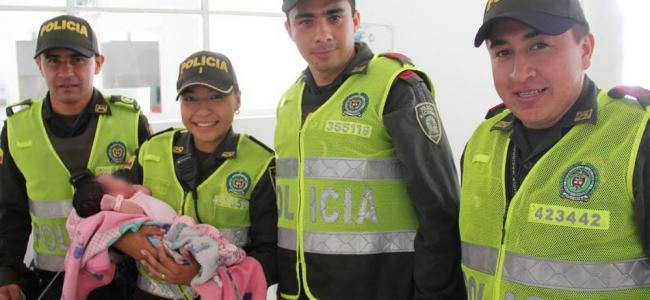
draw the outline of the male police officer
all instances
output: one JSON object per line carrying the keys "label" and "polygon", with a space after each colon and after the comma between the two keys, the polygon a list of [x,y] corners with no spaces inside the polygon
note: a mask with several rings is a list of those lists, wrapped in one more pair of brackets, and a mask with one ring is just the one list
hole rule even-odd
{"label": "male police officer", "polygon": [[459,264],[460,250],[457,224],[458,202],[457,178],[450,149],[434,101],[431,84],[424,73],[415,69],[407,57],[395,54],[374,55],[364,43],[354,43],[354,33],[360,26],[360,17],[353,0],[284,0],[282,8],[287,15],[286,30],[309,65],[299,79],[285,93],[278,108],[275,141],[277,153],[277,185],[279,217],[279,293],[281,298],[361,299],[463,299],[464,291]]}
{"label": "male police officer", "polygon": [[[650,283],[647,213],[650,201],[649,178],[650,139],[648,131],[650,92],[639,88],[617,88],[607,92],[598,89],[586,74],[594,48],[594,40],[578,0],[492,0],[487,3],[483,24],[476,35],[475,47],[485,42],[491,59],[495,87],[504,104],[490,112],[468,143],[464,154],[460,221],[463,252],[462,264],[470,299],[648,299]],[[638,100],[624,98],[626,93]]]}
{"label": "male police officer", "polygon": [[[93,87],[93,77],[99,73],[105,59],[99,52],[95,34],[86,20],[74,16],[62,15],[46,21],[40,26],[35,55],[35,61],[50,90],[43,100],[26,100],[7,109],[8,118],[1,134],[0,185],[0,298],[19,299],[21,293],[29,299],[38,297],[44,292],[44,299],[59,299],[63,277],[63,261],[69,240],[65,227],[65,220],[71,209],[72,186],[68,182],[71,174],[87,168],[96,173],[107,173],[126,164],[140,143],[149,136],[149,128],[145,117],[140,114],[136,103],[131,99],[118,96],[106,97]],[[33,275],[22,262],[31,230],[34,235],[34,272],[38,280],[31,280]],[[104,298],[115,298],[117,294],[114,288],[109,294],[105,288],[92,294]]]}

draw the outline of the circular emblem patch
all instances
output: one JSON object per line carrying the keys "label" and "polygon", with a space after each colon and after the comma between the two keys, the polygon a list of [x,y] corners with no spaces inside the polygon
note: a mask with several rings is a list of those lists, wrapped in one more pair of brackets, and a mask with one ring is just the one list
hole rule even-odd
{"label": "circular emblem patch", "polygon": [[361,92],[359,93],[354,93],[350,95],[343,101],[342,110],[343,115],[350,116],[360,117],[364,113],[368,106],[369,101],[369,97],[365,93]]}
{"label": "circular emblem patch", "polygon": [[108,145],[107,150],[107,154],[110,162],[115,164],[126,163],[127,151],[125,144],[119,141],[115,141],[117,142],[112,142]]}
{"label": "circular emblem patch", "polygon": [[577,201],[587,201],[597,186],[598,180],[598,174],[596,170],[591,164],[579,163],[568,168],[563,177],[561,183],[561,197],[567,199]]}
{"label": "circular emblem patch", "polygon": [[250,186],[251,180],[250,176],[243,172],[234,172],[229,175],[227,179],[227,190],[232,193],[240,195],[245,195],[248,190]]}

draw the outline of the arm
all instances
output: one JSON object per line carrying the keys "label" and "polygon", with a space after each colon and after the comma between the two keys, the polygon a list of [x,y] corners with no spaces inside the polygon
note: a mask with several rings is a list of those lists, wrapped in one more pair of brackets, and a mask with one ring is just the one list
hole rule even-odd
{"label": "arm", "polygon": [[266,278],[267,284],[270,285],[277,283],[277,265],[276,261],[277,241],[277,217],[276,195],[273,184],[273,175],[270,170],[274,170],[275,162],[271,161],[267,169],[266,175],[262,177],[253,190],[250,203],[250,212],[251,226],[249,230],[249,236],[251,240],[251,244],[245,248],[248,255],[256,259],[262,265]]}
{"label": "arm", "polygon": [[28,201],[25,184],[25,179],[16,166],[9,150],[5,123],[0,136],[0,147],[4,156],[0,159],[0,288],[9,284],[19,284],[23,290],[30,290],[26,286],[31,283],[27,278],[30,277],[30,273],[23,262],[25,253],[27,249],[28,240],[31,230],[31,219],[28,206]]}
{"label": "arm", "polygon": [[138,144],[141,145],[151,136],[152,132],[147,118],[141,113],[139,117],[138,136]]}
{"label": "arm", "polygon": [[635,199],[634,203],[635,219],[640,236],[644,252],[646,257],[650,257],[650,170],[650,122],[646,127],[640,146],[635,167],[633,181],[633,188]]}
{"label": "arm", "polygon": [[401,76],[392,86],[384,113],[384,125],[392,138],[397,157],[403,167],[408,193],[415,209],[419,224],[414,244],[415,252],[413,277],[415,289],[415,299],[465,299],[464,284],[460,267],[460,242],[458,225],[459,203],[459,189],[457,175],[450,147],[446,135],[440,126],[441,138],[432,140],[426,136],[418,120],[415,108],[418,104],[427,102],[434,103],[428,88],[422,79],[413,73],[409,76]]}

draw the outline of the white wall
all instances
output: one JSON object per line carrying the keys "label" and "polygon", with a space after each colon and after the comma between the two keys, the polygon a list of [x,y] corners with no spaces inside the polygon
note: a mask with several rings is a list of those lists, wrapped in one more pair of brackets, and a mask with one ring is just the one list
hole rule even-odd
{"label": "white wall", "polygon": [[[417,66],[428,73],[435,85],[437,102],[456,161],[460,158],[465,144],[478,124],[484,117],[488,109],[501,102],[494,89],[489,58],[485,47],[475,48],[473,44],[474,35],[482,22],[485,0],[433,1],[418,1],[410,0],[399,2],[392,0],[358,0],[357,5],[363,23],[387,24],[393,28],[393,39],[394,51],[406,54],[413,59]],[[590,0],[584,1],[584,9],[596,39],[596,48],[592,62],[592,66],[588,73],[600,88],[607,89],[623,82],[624,27],[620,7],[621,3],[645,0]],[[267,144],[272,145],[274,119],[267,117],[260,120],[248,119],[236,122],[236,128],[239,123]],[[640,19],[628,21],[646,36],[646,40],[650,35],[650,22]],[[650,71],[650,55],[637,62]],[[627,82],[627,84],[642,84],[639,82]]]}

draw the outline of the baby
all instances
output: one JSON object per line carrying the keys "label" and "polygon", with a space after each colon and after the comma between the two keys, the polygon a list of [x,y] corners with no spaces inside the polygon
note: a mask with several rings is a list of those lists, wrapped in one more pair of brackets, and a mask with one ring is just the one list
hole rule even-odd
{"label": "baby", "polygon": [[175,259],[177,263],[187,263],[179,252],[181,248],[187,249],[201,266],[200,272],[192,281],[192,285],[204,282],[212,277],[216,269],[220,266],[230,266],[239,262],[245,257],[245,252],[222,237],[218,230],[212,226],[205,224],[196,224],[191,217],[178,215],[171,206],[164,202],[151,196],[148,189],[140,185],[131,184],[126,179],[115,176],[105,175],[94,176],[88,172],[71,180],[76,188],[73,198],[72,204],[79,217],[88,218],[102,211],[111,211],[129,214],[143,215],[160,224],[166,229],[166,233],[161,241],[150,238],[151,243],[157,248],[161,242],[166,252]]}

